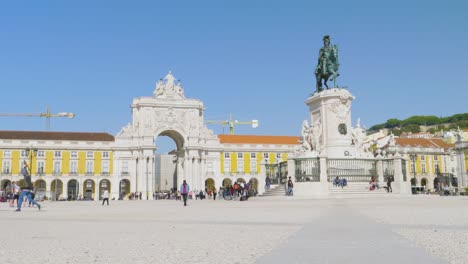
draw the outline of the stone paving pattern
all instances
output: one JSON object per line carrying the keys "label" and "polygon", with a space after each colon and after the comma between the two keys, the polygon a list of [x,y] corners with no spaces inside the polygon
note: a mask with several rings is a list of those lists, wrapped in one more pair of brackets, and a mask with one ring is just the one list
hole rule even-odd
{"label": "stone paving pattern", "polygon": [[16,213],[5,203],[0,203],[0,222],[2,226],[0,257],[3,263],[53,263],[286,263],[444,263],[458,264],[468,263],[468,197],[410,196],[394,196],[374,197],[331,197],[319,199],[297,199],[293,197],[267,198],[254,198],[246,202],[217,200],[189,201],[189,206],[185,207],[178,201],[112,201],[109,207],[103,206],[98,202],[44,202],[41,212],[34,208],[24,208],[21,213]]}

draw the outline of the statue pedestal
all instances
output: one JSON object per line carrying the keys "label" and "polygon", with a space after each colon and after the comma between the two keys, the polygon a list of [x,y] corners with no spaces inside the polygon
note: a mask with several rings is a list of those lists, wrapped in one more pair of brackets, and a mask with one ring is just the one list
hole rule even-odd
{"label": "statue pedestal", "polygon": [[320,155],[333,158],[352,158],[356,157],[356,151],[352,141],[351,128],[351,103],[354,98],[348,90],[337,88],[332,88],[315,94],[308,98],[305,103],[309,107],[310,115],[310,125],[321,123],[321,135],[319,141]]}

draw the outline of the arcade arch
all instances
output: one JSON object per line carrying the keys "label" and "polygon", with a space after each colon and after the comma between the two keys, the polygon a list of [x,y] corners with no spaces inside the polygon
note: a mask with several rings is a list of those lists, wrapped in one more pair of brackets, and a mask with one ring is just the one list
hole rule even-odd
{"label": "arcade arch", "polygon": [[99,200],[101,200],[104,192],[104,190],[108,190],[109,193],[111,193],[111,184],[109,180],[105,179],[104,179],[100,181],[99,186]]}
{"label": "arcade arch", "polygon": [[36,189],[36,199],[41,200],[46,196],[47,189],[46,184],[46,183],[43,179],[39,179],[34,182],[34,186]]}
{"label": "arcade arch", "polygon": [[95,184],[93,180],[89,179],[86,179],[83,185],[83,191],[84,199],[87,200],[92,200],[94,197],[95,188]]}
{"label": "arcade arch", "polygon": [[72,179],[68,181],[67,186],[67,194],[68,200],[76,200],[79,192],[79,184],[76,179]]}
{"label": "arcade arch", "polygon": [[176,189],[177,191],[179,184],[180,186],[183,176],[183,172],[184,144],[185,140],[181,133],[173,129],[166,129],[156,135],[154,139],[156,147],[155,156],[153,185],[155,190],[164,190],[164,191]]}
{"label": "arcade arch", "polygon": [[53,198],[53,200],[58,200],[63,193],[63,182],[60,180],[56,179],[52,181],[51,186],[51,194]]}
{"label": "arcade arch", "polygon": [[205,180],[205,190],[210,191],[214,191],[216,188],[214,179],[210,178],[209,178]]}

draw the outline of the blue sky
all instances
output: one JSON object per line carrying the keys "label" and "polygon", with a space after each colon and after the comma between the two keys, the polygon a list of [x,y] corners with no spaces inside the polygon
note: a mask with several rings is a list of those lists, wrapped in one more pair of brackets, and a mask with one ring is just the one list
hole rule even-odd
{"label": "blue sky", "polygon": [[[104,131],[115,134],[132,119],[129,106],[133,98],[152,95],[156,81],[165,76],[169,70],[181,81],[187,97],[203,100],[207,119],[227,119],[230,113],[238,120],[258,119],[261,125],[255,130],[247,126],[236,126],[236,134],[300,135],[301,121],[308,118],[308,112],[304,101],[315,88],[314,70],[323,35],[328,34],[340,49],[341,76],[338,80],[339,86],[347,86],[356,98],[352,107],[352,119],[361,118],[361,124],[368,127],[394,117],[403,119],[413,115],[430,115],[443,116],[467,112],[468,85],[468,4],[464,1],[372,1],[249,1],[3,1],[0,5],[0,63],[1,113],[39,113],[49,106],[53,112],[74,112],[78,116],[74,120],[52,119],[53,131]],[[38,118],[0,118],[0,130],[45,130],[45,120]],[[214,133],[222,133],[221,127],[212,125]]]}

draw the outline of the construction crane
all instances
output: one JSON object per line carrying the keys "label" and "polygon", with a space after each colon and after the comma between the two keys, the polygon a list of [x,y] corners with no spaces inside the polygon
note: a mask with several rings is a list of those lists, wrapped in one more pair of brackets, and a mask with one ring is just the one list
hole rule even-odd
{"label": "construction crane", "polygon": [[0,113],[0,116],[9,117],[21,117],[19,116],[26,117],[45,117],[46,119],[46,131],[50,130],[50,118],[61,117],[67,117],[71,119],[75,117],[75,114],[73,113],[64,112],[60,112],[56,114],[52,114],[49,109],[49,107],[46,107],[46,112],[44,113]]}
{"label": "construction crane", "polygon": [[224,126],[228,125],[229,127],[230,134],[233,135],[234,133],[234,129],[235,125],[251,125],[253,129],[254,128],[258,127],[259,123],[258,120],[244,121],[232,120],[232,114],[230,114],[229,120],[220,121],[216,120],[207,120],[206,123],[209,124],[219,124],[223,126],[223,130],[224,128]]}

